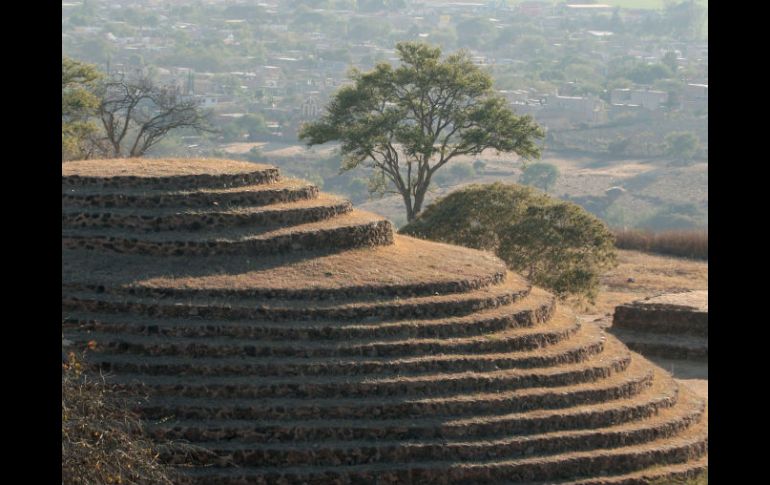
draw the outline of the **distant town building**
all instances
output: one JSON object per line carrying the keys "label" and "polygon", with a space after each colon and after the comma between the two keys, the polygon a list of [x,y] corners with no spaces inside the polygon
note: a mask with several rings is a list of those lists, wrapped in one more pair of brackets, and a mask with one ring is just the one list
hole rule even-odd
{"label": "distant town building", "polygon": [[300,112],[302,121],[308,120],[312,120],[316,118],[320,115],[320,106],[318,102],[315,97],[312,96],[305,99],[300,106]]}
{"label": "distant town building", "polygon": [[652,111],[659,110],[668,100],[668,93],[663,91],[650,90],[646,89],[616,89],[612,90],[610,99],[613,106],[623,106],[630,107],[637,106]]}
{"label": "distant town building", "polygon": [[685,88],[683,99],[683,108],[693,110],[707,108],[708,104],[708,84],[688,84]]}
{"label": "distant town building", "polygon": [[573,122],[594,123],[601,123],[607,121],[607,115],[605,103],[600,99],[593,97],[552,95],[545,98],[545,105],[541,112],[545,116],[560,116],[568,119]]}

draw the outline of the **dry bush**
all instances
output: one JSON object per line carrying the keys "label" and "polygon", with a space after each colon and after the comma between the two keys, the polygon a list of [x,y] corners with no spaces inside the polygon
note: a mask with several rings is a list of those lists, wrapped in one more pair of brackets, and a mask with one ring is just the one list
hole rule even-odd
{"label": "dry bush", "polygon": [[660,479],[652,481],[649,485],[708,485],[708,472],[706,471],[697,476],[689,479]]}
{"label": "dry bush", "polygon": [[142,436],[141,424],[117,393],[106,385],[102,376],[87,371],[81,358],[70,352],[68,365],[63,364],[62,375],[62,474],[63,484],[71,485],[138,484],[172,485],[171,470],[159,462],[159,452],[154,444]]}
{"label": "dry bush", "polygon": [[617,230],[615,234],[617,248],[690,258],[708,260],[708,230],[676,230],[657,232],[646,230]]}

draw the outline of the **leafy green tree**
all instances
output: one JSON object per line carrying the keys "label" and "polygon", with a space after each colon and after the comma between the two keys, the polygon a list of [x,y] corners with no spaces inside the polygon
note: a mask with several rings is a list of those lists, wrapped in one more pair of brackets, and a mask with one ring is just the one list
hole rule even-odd
{"label": "leafy green tree", "polygon": [[678,2],[672,0],[666,2],[664,10],[665,20],[671,32],[684,39],[693,40],[703,37],[703,33],[707,20],[707,8],[694,0],[686,0]]}
{"label": "leafy green tree", "polygon": [[524,158],[540,156],[540,150],[534,140],[544,136],[543,130],[528,116],[519,117],[509,110],[507,100],[493,91],[491,76],[474,64],[466,52],[455,53],[441,60],[441,49],[417,42],[398,43],[396,49],[402,64],[395,68],[387,63],[380,63],[370,72],[353,72],[354,85],[344,87],[335,94],[322,118],[301,128],[299,135],[309,146],[334,141],[341,141],[342,171],[362,166],[373,167],[376,179],[385,182],[403,198],[408,220],[413,220],[420,211],[433,174],[458,156],[477,155],[487,149],[517,153]]}
{"label": "leafy green tree", "polygon": [[673,73],[665,64],[646,64],[640,63],[635,66],[629,71],[626,73],[625,77],[639,84],[651,84],[660,79],[665,79],[673,77]]}
{"label": "leafy green tree", "polygon": [[665,137],[666,154],[681,163],[686,163],[693,159],[700,147],[700,142],[697,136],[691,132],[672,132]]}
{"label": "leafy green tree", "polygon": [[493,23],[486,18],[482,17],[470,17],[459,22],[456,29],[460,44],[472,48],[480,48],[490,41],[493,40],[497,33]]}
{"label": "leafy green tree", "polygon": [[559,171],[556,166],[548,163],[536,163],[532,164],[528,164],[524,169],[519,182],[525,185],[533,186],[547,192],[553,187],[559,176]]}
{"label": "leafy green tree", "polygon": [[676,73],[678,69],[678,65],[677,56],[674,51],[667,51],[661,59],[661,63],[665,65],[670,69],[672,73]]}
{"label": "leafy green tree", "polygon": [[615,265],[614,237],[602,221],[575,204],[557,200],[520,185],[496,183],[484,185],[470,185],[453,192],[430,205],[419,217],[402,228],[401,233],[433,240],[493,251],[514,270],[521,272],[534,283],[553,291],[561,297],[572,295],[593,300],[598,292],[600,275]]}
{"label": "leafy green tree", "polygon": [[608,143],[608,153],[613,156],[621,156],[625,154],[631,142],[631,138],[618,137],[614,140]]}
{"label": "leafy green tree", "polygon": [[93,65],[83,63],[63,56],[62,61],[62,160],[66,160],[87,158],[91,153],[93,148],[91,141],[98,131],[98,126],[91,120],[97,111],[100,102],[99,98],[95,93],[96,86],[103,76]]}
{"label": "leafy green tree", "polygon": [[670,204],[659,208],[652,214],[642,219],[637,225],[642,228],[656,231],[673,230],[680,230],[707,227],[707,214],[695,205],[691,203],[685,203],[683,204]]}

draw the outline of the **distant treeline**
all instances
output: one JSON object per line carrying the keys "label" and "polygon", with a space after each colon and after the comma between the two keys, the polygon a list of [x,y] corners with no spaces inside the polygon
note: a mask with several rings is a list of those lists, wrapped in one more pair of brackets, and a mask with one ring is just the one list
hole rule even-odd
{"label": "distant treeline", "polygon": [[615,230],[616,242],[616,248],[625,249],[696,259],[708,260],[708,230],[699,230],[695,229],[685,230],[672,230],[657,232],[646,230],[630,229],[632,230]]}

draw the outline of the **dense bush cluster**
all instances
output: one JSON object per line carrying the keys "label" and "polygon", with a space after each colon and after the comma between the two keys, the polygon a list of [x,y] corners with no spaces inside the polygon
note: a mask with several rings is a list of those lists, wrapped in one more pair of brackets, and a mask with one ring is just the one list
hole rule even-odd
{"label": "dense bush cluster", "polygon": [[514,270],[522,273],[535,284],[546,288],[563,297],[573,295],[594,299],[598,291],[600,274],[616,264],[613,235],[600,220],[575,204],[551,198],[542,193],[520,185],[496,183],[485,185],[469,185],[438,200],[430,206],[414,221],[401,229],[402,233],[433,240],[493,251]]}

